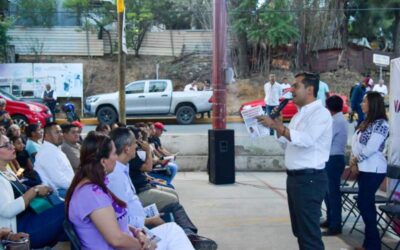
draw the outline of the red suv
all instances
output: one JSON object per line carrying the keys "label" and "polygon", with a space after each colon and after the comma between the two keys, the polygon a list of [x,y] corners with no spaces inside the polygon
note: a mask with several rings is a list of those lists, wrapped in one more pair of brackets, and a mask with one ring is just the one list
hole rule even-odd
{"label": "red suv", "polygon": [[39,103],[27,101],[23,101],[12,95],[4,91],[0,90],[0,98],[6,99],[6,110],[10,115],[15,124],[17,124],[20,126],[28,124],[36,124],[40,123],[43,127],[46,123],[54,121],[51,113],[47,106]]}

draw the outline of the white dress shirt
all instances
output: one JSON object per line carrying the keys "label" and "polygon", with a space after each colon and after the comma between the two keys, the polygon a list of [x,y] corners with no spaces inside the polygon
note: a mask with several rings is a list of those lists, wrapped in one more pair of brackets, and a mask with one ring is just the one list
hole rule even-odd
{"label": "white dress shirt", "polygon": [[129,224],[137,228],[143,228],[144,226],[146,216],[144,210],[143,206],[136,194],[136,191],[132,182],[129,175],[129,164],[125,165],[117,160],[114,170],[109,174],[107,176],[109,182],[108,182],[107,186],[118,198],[127,203],[128,213],[128,220]]}
{"label": "white dress shirt", "polygon": [[358,160],[358,165],[359,171],[365,172],[378,173],[386,173],[387,167],[387,162],[384,153],[385,143],[389,133],[389,126],[386,120],[381,119],[376,121],[368,127],[365,131],[361,132],[358,129],[354,134],[352,140],[352,153]]}
{"label": "white dress shirt", "polygon": [[285,151],[285,165],[288,170],[313,169],[322,169],[325,167],[325,163],[329,158],[332,136],[332,119],[331,115],[327,109],[323,107],[321,101],[317,100],[302,107],[296,115],[292,119],[288,127],[290,131],[290,135],[291,141],[282,136],[278,139]]}
{"label": "white dress shirt", "polygon": [[282,95],[282,89],[281,85],[277,82],[276,82],[273,84],[270,83],[270,82],[266,82],[268,83],[265,83],[264,88],[265,98],[264,98],[266,105],[273,106],[278,106],[279,104],[279,100]]}
{"label": "white dress shirt", "polygon": [[40,176],[44,184],[50,186],[55,192],[59,189],[63,189],[67,190],[71,183],[74,176],[73,169],[66,155],[62,152],[60,148],[56,147],[54,144],[44,141],[41,147],[36,156],[36,159],[34,164],[34,168]]}

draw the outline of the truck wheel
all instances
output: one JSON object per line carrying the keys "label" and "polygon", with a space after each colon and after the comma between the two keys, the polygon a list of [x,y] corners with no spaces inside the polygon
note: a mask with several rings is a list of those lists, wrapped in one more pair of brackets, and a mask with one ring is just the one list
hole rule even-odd
{"label": "truck wheel", "polygon": [[176,113],[177,121],[179,124],[188,125],[186,124],[191,124],[195,118],[196,112],[195,114],[195,110],[190,106],[182,106],[180,107],[179,107]]}
{"label": "truck wheel", "polygon": [[104,123],[111,125],[111,124],[116,122],[117,120],[117,113],[112,107],[106,106],[102,106],[97,113],[97,117],[99,122]]}
{"label": "truck wheel", "polygon": [[26,117],[21,115],[16,115],[12,116],[13,123],[17,125],[21,128],[22,128],[28,125],[28,121]]}

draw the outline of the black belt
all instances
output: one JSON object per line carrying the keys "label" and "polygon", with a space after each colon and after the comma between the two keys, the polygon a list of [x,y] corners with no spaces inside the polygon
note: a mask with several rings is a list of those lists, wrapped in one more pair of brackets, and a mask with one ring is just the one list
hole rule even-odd
{"label": "black belt", "polygon": [[295,176],[304,175],[313,174],[317,174],[321,173],[325,171],[324,169],[301,169],[299,170],[288,170],[286,171],[289,176]]}

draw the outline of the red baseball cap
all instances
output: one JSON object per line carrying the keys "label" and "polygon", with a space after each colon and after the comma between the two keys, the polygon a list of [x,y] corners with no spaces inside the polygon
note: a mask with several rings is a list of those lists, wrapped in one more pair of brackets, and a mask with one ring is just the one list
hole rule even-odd
{"label": "red baseball cap", "polygon": [[83,128],[83,124],[81,122],[77,121],[74,121],[70,123],[80,128]]}
{"label": "red baseball cap", "polygon": [[164,124],[160,122],[155,122],[154,125],[155,128],[158,129],[165,131],[167,131],[165,128]]}

